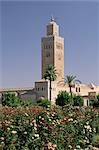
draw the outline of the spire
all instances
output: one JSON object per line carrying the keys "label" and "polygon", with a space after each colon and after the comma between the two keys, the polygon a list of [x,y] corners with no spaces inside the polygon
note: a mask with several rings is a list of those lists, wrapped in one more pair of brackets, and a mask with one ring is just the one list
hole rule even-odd
{"label": "spire", "polygon": [[53,16],[51,16],[51,22],[55,21]]}
{"label": "spire", "polygon": [[52,15],[49,23],[48,22],[47,29],[47,33],[48,37],[50,35],[57,35],[58,37],[59,33],[59,27],[54,19],[54,17]]}

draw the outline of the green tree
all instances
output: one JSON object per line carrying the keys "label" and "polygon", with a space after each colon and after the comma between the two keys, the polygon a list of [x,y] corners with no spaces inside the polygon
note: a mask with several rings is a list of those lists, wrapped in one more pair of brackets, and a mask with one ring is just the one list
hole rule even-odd
{"label": "green tree", "polygon": [[37,104],[40,106],[46,107],[46,108],[51,105],[51,101],[50,101],[47,99],[41,99],[37,101]]}
{"label": "green tree", "polygon": [[56,105],[63,106],[71,103],[71,95],[66,91],[60,91],[58,95],[57,94]]}
{"label": "green tree", "polygon": [[32,106],[36,106],[37,105],[36,101],[38,100],[32,99],[26,99],[28,100],[23,100],[22,102],[22,106],[26,107],[29,106],[29,107]]}
{"label": "green tree", "polygon": [[14,94],[16,93],[12,93],[8,92],[7,93],[3,93],[2,98],[2,105],[5,106],[6,105],[12,107],[16,107],[21,105],[21,100]]}
{"label": "green tree", "polygon": [[76,96],[75,94],[73,97],[73,105],[76,106],[83,106],[84,101],[82,97],[78,95]]}
{"label": "green tree", "polygon": [[90,100],[90,106],[97,107],[99,107],[99,94],[95,96],[97,97],[95,98]]}
{"label": "green tree", "polygon": [[64,79],[65,84],[68,84],[70,90],[71,96],[72,94],[72,87],[75,82],[77,82],[81,83],[81,81],[77,80],[76,81],[76,76],[71,75],[67,75]]}
{"label": "green tree", "polygon": [[96,95],[98,96],[96,96],[98,101],[99,101],[99,94]]}
{"label": "green tree", "polygon": [[51,96],[52,84],[51,85],[52,81],[55,81],[57,77],[56,72],[56,70],[54,66],[52,65],[48,65],[48,67],[45,73],[44,77],[45,81],[47,78],[50,82],[50,86],[49,84],[50,88],[49,86],[50,92],[50,102],[51,100]]}

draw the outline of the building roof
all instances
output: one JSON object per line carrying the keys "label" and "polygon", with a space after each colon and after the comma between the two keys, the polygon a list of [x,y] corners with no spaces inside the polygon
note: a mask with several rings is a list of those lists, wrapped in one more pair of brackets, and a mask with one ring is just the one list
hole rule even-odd
{"label": "building roof", "polygon": [[35,83],[46,82],[48,82],[48,80],[42,79],[41,80],[35,81]]}
{"label": "building roof", "polygon": [[0,89],[0,92],[10,92],[23,91],[33,90],[33,88],[2,88],[4,89]]}

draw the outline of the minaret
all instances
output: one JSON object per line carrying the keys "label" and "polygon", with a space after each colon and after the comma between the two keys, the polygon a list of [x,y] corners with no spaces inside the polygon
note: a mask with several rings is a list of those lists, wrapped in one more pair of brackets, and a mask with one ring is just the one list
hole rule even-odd
{"label": "minaret", "polygon": [[53,17],[52,16],[50,21],[46,27],[46,36],[42,38],[41,42],[42,52],[42,78],[43,78],[47,68],[49,64],[51,64],[55,66],[57,73],[57,79],[58,81],[62,80],[63,77],[64,79],[64,38],[60,37],[59,34],[59,27],[55,21]]}

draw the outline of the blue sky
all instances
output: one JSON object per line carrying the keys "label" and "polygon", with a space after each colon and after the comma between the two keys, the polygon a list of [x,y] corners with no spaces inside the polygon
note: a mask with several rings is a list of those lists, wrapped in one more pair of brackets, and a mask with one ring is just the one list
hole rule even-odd
{"label": "blue sky", "polygon": [[45,36],[46,32],[46,26],[50,20],[51,15],[53,15],[56,21],[60,26],[60,35],[65,38],[65,62],[64,60],[65,68],[65,75],[70,74],[76,75],[78,80],[79,79],[84,83],[88,83],[92,82],[95,84],[99,85],[99,26],[99,3],[91,1],[53,1],[41,1],[43,2],[37,1],[38,2],[32,1],[2,1],[0,4],[1,14],[0,27],[1,31],[0,63],[0,88],[5,88],[28,87],[33,87],[35,81],[41,79],[41,37]]}

